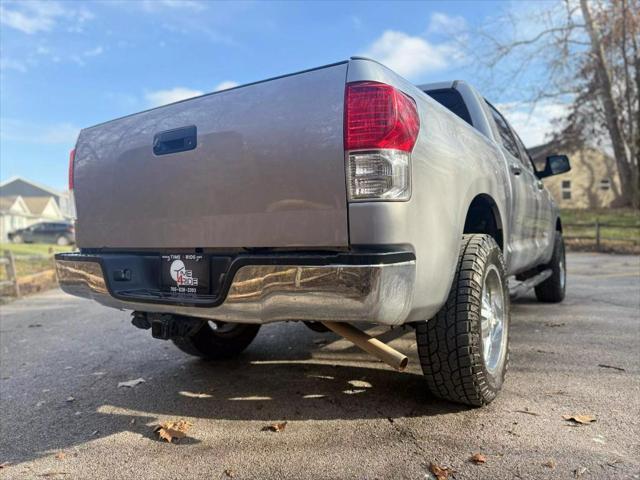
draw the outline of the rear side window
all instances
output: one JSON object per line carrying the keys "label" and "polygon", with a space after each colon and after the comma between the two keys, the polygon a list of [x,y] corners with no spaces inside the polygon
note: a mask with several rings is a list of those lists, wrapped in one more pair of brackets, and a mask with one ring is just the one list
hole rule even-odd
{"label": "rear side window", "polygon": [[472,125],[471,117],[466,105],[461,94],[455,88],[447,88],[445,89],[438,89],[425,91],[430,97],[462,119],[470,125]]}
{"label": "rear side window", "polygon": [[516,140],[511,131],[506,121],[498,111],[488,102],[487,102],[499,132],[501,139],[503,145],[508,152],[516,158],[520,159],[520,155]]}

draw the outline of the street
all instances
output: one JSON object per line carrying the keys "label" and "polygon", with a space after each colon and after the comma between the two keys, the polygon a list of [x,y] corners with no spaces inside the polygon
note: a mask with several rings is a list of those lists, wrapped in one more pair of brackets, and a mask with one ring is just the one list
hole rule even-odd
{"label": "street", "polygon": [[[302,479],[434,478],[429,464],[452,468],[454,479],[571,478],[591,479],[640,478],[640,257],[574,253],[567,260],[569,272],[567,297],[563,304],[539,304],[532,293],[512,303],[510,366],[505,386],[497,400],[485,408],[473,409],[430,398],[421,379],[413,329],[372,330],[411,357],[407,371],[399,374],[332,333],[315,333],[299,323],[267,325],[244,354],[233,361],[209,363],[187,356],[172,345],[130,325],[130,315],[54,290],[1,306],[0,453],[0,478],[109,479],[113,478]],[[187,437],[171,444],[159,439],[153,428],[161,422],[183,419],[192,423]],[[597,421],[582,425],[563,419],[563,415],[594,415]],[[262,431],[265,426],[286,421],[286,427],[280,432]],[[118,383],[141,378],[145,381],[132,387],[118,387]],[[474,453],[482,453],[487,461],[478,465],[469,460]]]}

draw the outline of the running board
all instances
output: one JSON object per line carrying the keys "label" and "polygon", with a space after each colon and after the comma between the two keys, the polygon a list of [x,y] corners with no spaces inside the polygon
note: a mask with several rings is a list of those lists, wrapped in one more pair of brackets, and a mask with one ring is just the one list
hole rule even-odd
{"label": "running board", "polygon": [[511,299],[517,298],[523,295],[533,288],[541,283],[551,276],[553,272],[550,268],[542,271],[536,275],[518,283],[512,287],[509,288],[509,292]]}

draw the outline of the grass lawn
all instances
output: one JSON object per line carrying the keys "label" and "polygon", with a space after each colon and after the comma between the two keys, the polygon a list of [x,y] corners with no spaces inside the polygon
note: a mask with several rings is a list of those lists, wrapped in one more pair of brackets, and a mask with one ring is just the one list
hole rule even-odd
{"label": "grass lawn", "polygon": [[[9,250],[14,254],[17,273],[19,278],[21,277],[53,268],[53,254],[61,252],[71,251],[76,247],[72,246],[60,246],[48,244],[24,244],[0,243],[0,255],[4,255],[4,250]],[[6,269],[0,264],[0,280],[6,279]],[[30,258],[20,258],[25,256],[36,256],[43,257],[38,259]]]}
{"label": "grass lawn", "polygon": [[29,244],[23,243],[19,244],[9,243],[0,243],[0,253],[4,253],[5,250],[9,250],[15,255],[50,255],[63,252],[71,251],[76,247],[70,246],[61,246],[50,244],[41,244],[35,243]]}
{"label": "grass lawn", "polygon": [[[601,224],[600,233],[602,245],[613,244],[625,244],[631,246],[640,245],[640,211],[631,209],[608,209],[586,210],[563,209],[561,213],[564,235],[568,240],[572,237],[586,237],[582,240],[592,239],[595,243],[596,231],[595,226],[596,220]],[[577,226],[575,224],[589,224]]]}

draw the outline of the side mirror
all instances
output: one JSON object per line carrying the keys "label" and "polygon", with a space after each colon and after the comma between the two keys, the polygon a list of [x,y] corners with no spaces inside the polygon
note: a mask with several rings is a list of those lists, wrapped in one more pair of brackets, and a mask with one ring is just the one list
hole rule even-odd
{"label": "side mirror", "polygon": [[546,158],[545,167],[543,171],[537,172],[537,177],[541,179],[547,177],[560,174],[565,173],[571,170],[570,162],[568,156],[564,155],[551,155]]}

